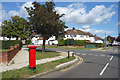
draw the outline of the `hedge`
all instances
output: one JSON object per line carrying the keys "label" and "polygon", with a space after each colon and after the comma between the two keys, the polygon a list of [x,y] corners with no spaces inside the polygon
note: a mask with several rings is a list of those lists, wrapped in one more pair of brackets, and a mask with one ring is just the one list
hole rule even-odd
{"label": "hedge", "polygon": [[20,50],[22,46],[22,41],[20,40],[11,40],[3,41],[4,40],[0,41],[0,44],[2,44],[2,49],[10,49],[10,46],[14,46],[15,44],[19,44],[20,46]]}
{"label": "hedge", "polygon": [[27,44],[27,41],[28,41],[28,44],[31,44],[33,42],[30,40],[26,40],[25,39],[25,44]]}
{"label": "hedge", "polygon": [[64,46],[65,44],[65,40],[61,39],[58,40],[58,45],[60,46]]}
{"label": "hedge", "polygon": [[63,46],[66,45],[64,46],[68,45],[81,46],[91,45],[97,48],[98,47],[102,47],[106,45],[103,43],[87,43],[86,40],[80,40],[68,39],[66,40],[60,39],[58,40],[58,44],[59,46]]}
{"label": "hedge", "polygon": [[100,47],[104,47],[105,45],[105,43],[87,43],[84,45],[95,45],[93,46],[97,48]]}

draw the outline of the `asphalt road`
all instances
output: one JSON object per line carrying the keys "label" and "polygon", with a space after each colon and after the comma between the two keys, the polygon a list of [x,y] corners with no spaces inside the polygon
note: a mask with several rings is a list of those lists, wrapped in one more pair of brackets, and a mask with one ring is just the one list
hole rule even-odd
{"label": "asphalt road", "polygon": [[[118,58],[120,57],[118,51],[119,49],[116,47],[113,48],[106,51],[99,51],[83,50],[74,50],[74,53],[79,56],[83,58],[83,62],[80,64],[76,66],[71,69],[63,71],[58,71],[42,76],[37,76],[37,78],[116,78],[120,77],[118,75],[118,70],[120,70],[120,66],[118,66]],[[66,52],[70,49],[54,49],[46,48],[49,50],[53,50],[64,51]]]}

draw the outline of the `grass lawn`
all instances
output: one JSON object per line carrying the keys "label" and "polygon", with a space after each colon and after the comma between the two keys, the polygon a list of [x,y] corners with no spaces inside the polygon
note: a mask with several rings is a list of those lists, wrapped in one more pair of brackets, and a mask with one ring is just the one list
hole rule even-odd
{"label": "grass lawn", "polygon": [[36,51],[36,58],[37,60],[46,58],[57,57],[55,56],[60,56],[60,54],[56,52],[51,51],[47,51],[43,53],[42,51]]}
{"label": "grass lawn", "polygon": [[[47,45],[44,47],[48,48],[52,48],[65,49],[76,49],[81,50],[85,50],[96,49],[94,48],[87,48],[75,47],[68,47],[56,46],[47,46]],[[41,47],[43,46],[38,46]]]}
{"label": "grass lawn", "polygon": [[[2,78],[13,78],[11,79],[14,80],[14,77],[16,80],[16,78],[20,79],[18,78],[26,78],[31,76],[37,74],[48,71],[53,69],[58,65],[62,63],[64,63],[75,59],[75,57],[70,57],[72,58],[67,59],[69,58],[65,58],[58,60],[54,61],[42,64],[36,66],[36,70],[33,71],[31,70],[27,67],[26,67],[16,70],[7,71],[2,73]],[[3,80],[4,80],[5,79],[3,79]]]}
{"label": "grass lawn", "polygon": [[9,51],[11,49],[0,49],[0,51]]}

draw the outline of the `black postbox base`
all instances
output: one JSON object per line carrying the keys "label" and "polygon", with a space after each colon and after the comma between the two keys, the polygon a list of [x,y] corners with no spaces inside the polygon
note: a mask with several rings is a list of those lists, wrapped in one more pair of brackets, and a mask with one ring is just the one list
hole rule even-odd
{"label": "black postbox base", "polygon": [[37,68],[35,67],[29,67],[29,69],[34,70]]}

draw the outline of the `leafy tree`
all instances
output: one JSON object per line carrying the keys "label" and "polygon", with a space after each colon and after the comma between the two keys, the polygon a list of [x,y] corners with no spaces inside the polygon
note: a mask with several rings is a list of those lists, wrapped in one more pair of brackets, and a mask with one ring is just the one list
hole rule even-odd
{"label": "leafy tree", "polygon": [[12,16],[10,20],[9,18],[9,21],[5,20],[4,21],[2,24],[2,33],[3,31],[2,35],[5,36],[9,37],[7,38],[16,37],[17,41],[19,37],[22,39],[26,39],[27,37],[28,36],[29,36],[31,32],[31,28],[28,23],[27,20],[24,19],[24,18],[17,16]]}
{"label": "leafy tree", "polygon": [[108,39],[108,42],[111,43],[112,43],[112,41],[109,37]]}
{"label": "leafy tree", "polygon": [[33,28],[36,33],[41,35],[42,38],[43,36],[43,43],[42,50],[44,53],[45,49],[45,40],[46,40],[51,37],[54,36],[59,37],[57,36],[63,35],[65,34],[64,29],[65,28],[66,28],[68,27],[64,25],[66,24],[61,20],[60,19],[64,14],[61,15],[57,14],[54,8],[55,4],[51,1],[52,2],[46,2],[45,4],[41,4],[35,1],[35,2],[32,3],[33,5],[34,6],[29,8],[25,7],[28,13],[29,17],[28,17],[30,25],[32,25]]}
{"label": "leafy tree", "polygon": [[10,21],[4,20],[4,22],[2,22],[1,26],[2,30],[2,34],[0,34],[4,37],[10,38],[9,39],[9,41],[12,36],[12,27],[11,29],[12,23]]}

